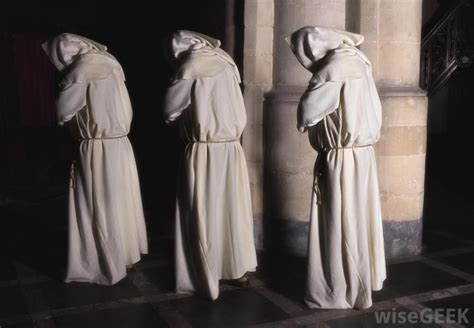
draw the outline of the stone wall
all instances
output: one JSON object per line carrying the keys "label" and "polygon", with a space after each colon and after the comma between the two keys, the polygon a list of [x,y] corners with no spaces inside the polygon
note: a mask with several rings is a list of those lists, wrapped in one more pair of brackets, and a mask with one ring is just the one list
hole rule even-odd
{"label": "stone wall", "polygon": [[244,79],[244,95],[248,116],[248,124],[242,140],[248,163],[251,182],[255,221],[256,240],[258,248],[278,247],[287,252],[305,256],[314,161],[317,154],[310,146],[307,135],[296,131],[296,110],[299,99],[311,75],[298,63],[283,39],[296,29],[306,25],[327,26],[363,34],[366,39],[361,48],[373,63],[373,69],[383,106],[383,126],[381,139],[376,147],[378,163],[387,258],[418,254],[421,248],[421,239],[426,141],[427,97],[418,87],[422,7],[422,0],[245,0],[243,73]]}

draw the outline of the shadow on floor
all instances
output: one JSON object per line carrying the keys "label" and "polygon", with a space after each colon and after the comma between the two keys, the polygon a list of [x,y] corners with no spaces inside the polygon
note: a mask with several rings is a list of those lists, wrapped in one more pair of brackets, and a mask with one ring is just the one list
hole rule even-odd
{"label": "shadow on floor", "polygon": [[19,191],[12,193],[6,207],[0,208],[0,235],[2,245],[1,252],[5,255],[51,278],[62,280],[63,278],[67,252],[67,199],[64,192],[47,192],[38,190],[31,192]]}

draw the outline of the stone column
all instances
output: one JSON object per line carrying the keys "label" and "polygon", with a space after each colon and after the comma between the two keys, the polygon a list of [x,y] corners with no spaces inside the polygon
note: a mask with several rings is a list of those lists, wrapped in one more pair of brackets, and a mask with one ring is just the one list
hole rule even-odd
{"label": "stone column", "polygon": [[294,255],[305,255],[307,242],[309,213],[314,161],[317,155],[310,145],[306,134],[300,134],[296,129],[296,113],[298,101],[310,77],[310,73],[303,69],[286,45],[284,38],[297,29],[306,25],[316,25],[348,30],[363,34],[366,39],[361,48],[373,63],[373,71],[382,101],[384,121],[381,139],[377,146],[378,163],[387,257],[407,256],[417,254],[421,247],[424,171],[426,143],[427,98],[419,88],[419,58],[422,11],[422,0],[245,0],[244,69],[244,94],[249,120],[243,139],[243,144],[248,160],[256,227],[257,247],[273,247],[277,246]]}
{"label": "stone column", "polygon": [[273,0],[245,0],[244,17],[243,72],[242,70],[244,100],[247,112],[247,125],[242,136],[242,145],[246,156],[249,174],[255,227],[254,231],[256,246],[259,250],[263,249],[263,163],[263,94],[271,89],[272,82],[274,5]]}
{"label": "stone column", "polygon": [[275,14],[273,40],[273,88],[265,97],[263,120],[264,180],[264,221],[263,230],[265,238],[265,248],[278,247],[287,252],[297,255],[305,255],[307,250],[308,225],[312,188],[314,163],[317,153],[311,148],[307,134],[300,134],[296,128],[296,117],[297,105],[311,75],[300,64],[291,52],[284,39],[294,31],[306,25],[317,25],[345,29],[345,0],[274,0]]}
{"label": "stone column", "polygon": [[383,107],[383,124],[381,140],[376,147],[378,157],[379,179],[381,193],[386,254],[388,258],[415,255],[421,251],[422,216],[423,208],[425,156],[426,148],[427,97],[419,87],[421,22],[422,16],[422,0],[348,0],[347,13],[347,29],[364,35],[365,40],[360,49],[365,52],[371,60]]}

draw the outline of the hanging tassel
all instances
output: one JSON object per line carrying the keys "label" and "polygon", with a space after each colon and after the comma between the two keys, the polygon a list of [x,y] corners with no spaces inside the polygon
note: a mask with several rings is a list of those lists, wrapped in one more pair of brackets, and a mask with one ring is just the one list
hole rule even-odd
{"label": "hanging tassel", "polygon": [[322,196],[320,186],[320,182],[322,175],[322,173],[316,173],[315,175],[313,187],[313,191],[315,195],[317,205],[322,205]]}
{"label": "hanging tassel", "polygon": [[70,186],[73,190],[74,189],[76,188],[76,184],[75,171],[76,160],[73,160],[71,164],[70,173]]}
{"label": "hanging tassel", "polygon": [[78,159],[79,155],[80,147],[82,140],[76,140],[73,144],[72,155],[72,159],[71,163],[69,181],[70,179],[70,188],[75,189],[76,187],[76,171],[78,163]]}
{"label": "hanging tassel", "polygon": [[324,173],[326,165],[326,152],[321,150],[318,154],[315,164],[314,169],[314,176],[313,191],[315,195],[316,204],[318,205],[322,205],[323,201],[322,200],[321,184],[323,180],[324,176]]}

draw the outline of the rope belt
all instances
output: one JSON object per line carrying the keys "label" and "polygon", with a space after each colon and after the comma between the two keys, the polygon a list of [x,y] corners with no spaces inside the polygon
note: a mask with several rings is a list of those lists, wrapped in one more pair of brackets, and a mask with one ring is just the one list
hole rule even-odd
{"label": "rope belt", "polygon": [[190,141],[190,143],[202,143],[206,144],[221,143],[229,143],[233,142],[240,141],[239,139],[231,139],[227,140],[218,140],[200,141]]}
{"label": "rope belt", "polygon": [[93,138],[84,138],[82,137],[77,139],[77,141],[92,140],[103,140],[118,139],[123,138],[128,136],[127,134],[125,135],[111,137],[107,137]]}
{"label": "rope belt", "polygon": [[[320,184],[321,186],[321,180],[324,174],[323,173],[323,165],[327,163],[319,155],[315,165],[317,169],[315,171],[314,177],[313,192],[315,193],[316,203],[319,205],[323,204],[322,203],[322,196],[321,189]],[[372,146],[371,144],[367,145],[353,146],[341,147],[337,147],[331,148],[329,147],[323,148],[322,152],[326,153],[331,150],[342,150],[347,149],[366,148]]]}
{"label": "rope belt", "polygon": [[81,137],[75,140],[77,141],[74,141],[78,144],[74,145],[73,155],[72,157],[73,157],[70,170],[70,187],[73,189],[77,188],[76,187],[76,183],[75,172],[77,163],[77,159],[79,151],[79,145],[82,141],[99,140],[104,140],[119,139],[127,137],[129,135],[124,135],[110,137],[90,138],[85,138]]}
{"label": "rope belt", "polygon": [[370,144],[368,145],[351,146],[343,147],[335,147],[333,148],[329,147],[323,148],[323,152],[326,152],[332,150],[350,149],[363,148],[369,147],[373,145]]}

